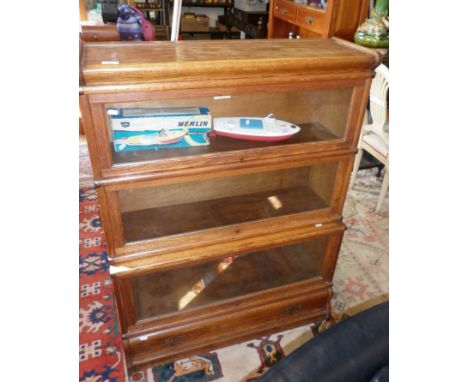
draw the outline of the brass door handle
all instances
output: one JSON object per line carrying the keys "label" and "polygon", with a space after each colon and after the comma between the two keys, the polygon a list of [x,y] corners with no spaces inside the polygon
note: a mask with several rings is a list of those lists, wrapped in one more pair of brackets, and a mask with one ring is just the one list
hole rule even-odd
{"label": "brass door handle", "polygon": [[305,20],[307,24],[311,24],[314,20],[313,17],[309,16],[308,15],[305,19]]}
{"label": "brass door handle", "polygon": [[288,9],[284,8],[283,8],[280,10],[282,14],[287,15],[288,13]]}

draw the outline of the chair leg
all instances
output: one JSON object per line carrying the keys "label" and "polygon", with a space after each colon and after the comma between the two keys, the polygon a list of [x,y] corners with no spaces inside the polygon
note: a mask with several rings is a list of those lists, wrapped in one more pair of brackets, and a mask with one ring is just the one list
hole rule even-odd
{"label": "chair leg", "polygon": [[353,168],[351,176],[349,188],[352,188],[354,185],[362,158],[363,154],[363,149],[361,148],[359,148],[357,154],[356,154]]}
{"label": "chair leg", "polygon": [[376,212],[379,213],[386,195],[389,184],[389,171],[388,166],[389,165],[385,166],[385,172],[384,177],[379,196],[376,209]]}
{"label": "chair leg", "polygon": [[377,175],[376,174],[377,178],[380,178],[382,171],[385,166],[381,164],[379,164],[377,168],[378,168]]}

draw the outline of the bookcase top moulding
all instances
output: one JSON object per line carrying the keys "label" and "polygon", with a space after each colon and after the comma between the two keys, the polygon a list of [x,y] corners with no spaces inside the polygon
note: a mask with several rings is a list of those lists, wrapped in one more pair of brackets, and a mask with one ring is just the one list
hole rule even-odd
{"label": "bookcase top moulding", "polygon": [[289,76],[317,76],[326,79],[337,79],[373,77],[373,70],[381,60],[380,53],[337,38],[313,38],[296,40],[282,39],[266,40],[180,41],[176,43],[164,41],[130,43],[126,42],[98,43],[84,43],[81,62],[81,93],[85,94],[130,91],[173,90],[192,87],[195,81],[200,88],[200,83],[206,80],[203,86],[208,87],[219,84],[213,81],[236,80],[235,84],[256,85],[249,81],[254,78],[264,78],[275,79],[276,83],[289,82]]}

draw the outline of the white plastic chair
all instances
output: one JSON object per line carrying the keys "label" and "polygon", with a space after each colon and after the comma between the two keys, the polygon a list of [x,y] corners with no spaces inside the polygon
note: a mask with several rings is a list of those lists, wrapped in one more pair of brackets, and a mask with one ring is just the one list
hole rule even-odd
{"label": "white plastic chair", "polygon": [[363,154],[363,150],[369,153],[384,165],[384,177],[376,208],[376,212],[380,212],[389,184],[389,134],[388,111],[387,98],[389,87],[389,70],[385,65],[381,64],[375,70],[376,74],[371,86],[370,93],[370,113],[372,120],[371,124],[367,124],[367,115],[365,116],[358,147],[350,182],[350,187],[353,187]]}

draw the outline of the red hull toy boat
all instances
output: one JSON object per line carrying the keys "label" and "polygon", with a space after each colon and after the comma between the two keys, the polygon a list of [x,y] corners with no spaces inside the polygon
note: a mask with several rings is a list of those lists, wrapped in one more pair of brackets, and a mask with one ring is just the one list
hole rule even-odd
{"label": "red hull toy boat", "polygon": [[233,117],[213,118],[213,129],[216,135],[224,136],[237,139],[256,141],[265,141],[270,142],[281,141],[290,138],[291,136],[300,132],[300,127],[285,121],[275,119],[270,115],[264,118],[252,117]]}

